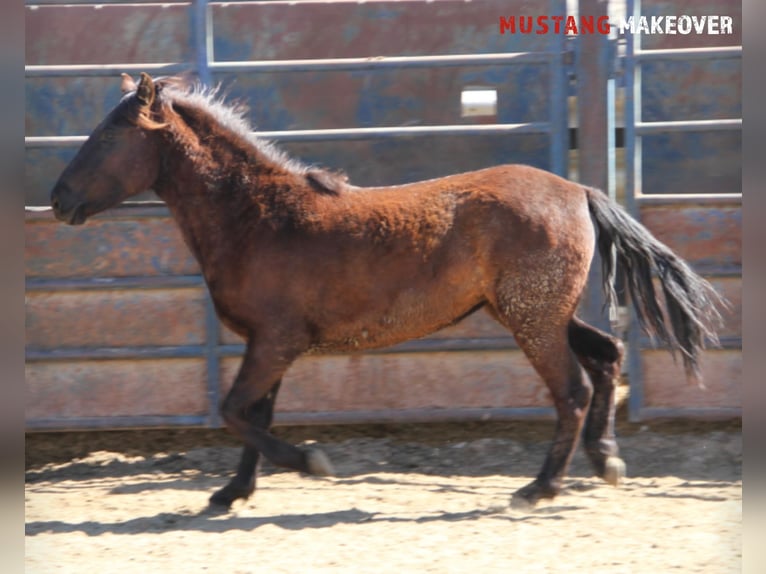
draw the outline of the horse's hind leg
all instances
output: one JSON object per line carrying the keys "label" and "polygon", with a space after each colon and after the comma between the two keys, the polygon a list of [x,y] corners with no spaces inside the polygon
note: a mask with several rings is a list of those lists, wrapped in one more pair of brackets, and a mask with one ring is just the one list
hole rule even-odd
{"label": "horse's hind leg", "polygon": [[512,499],[512,506],[519,508],[533,506],[539,499],[555,497],[561,490],[562,482],[574,452],[586,418],[592,395],[592,387],[576,358],[568,346],[564,329],[551,329],[533,333],[514,331],[517,341],[545,382],[552,396],[557,416],[557,420],[554,438],[541,470],[535,480],[515,493]]}
{"label": "horse's hind leg", "polygon": [[589,325],[575,317],[570,322],[568,328],[569,343],[579,361],[589,374],[594,390],[593,396],[583,435],[585,450],[597,475],[615,486],[625,474],[625,465],[618,456],[619,452],[614,431],[615,403],[615,382],[619,375],[625,348],[620,340]]}
{"label": "horse's hind leg", "polygon": [[513,331],[517,342],[547,386],[552,396],[557,415],[557,421],[554,438],[541,470],[534,481],[514,493],[511,503],[515,508],[527,508],[533,506],[541,499],[554,497],[560,492],[563,480],[581,433],[592,397],[592,386],[568,343],[566,319],[562,325],[549,321],[547,314],[541,312],[521,313],[514,309],[493,307],[493,311],[499,320]]}

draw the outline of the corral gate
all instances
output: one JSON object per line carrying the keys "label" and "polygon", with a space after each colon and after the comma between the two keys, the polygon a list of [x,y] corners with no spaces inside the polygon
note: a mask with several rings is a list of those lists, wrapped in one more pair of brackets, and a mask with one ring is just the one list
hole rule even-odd
{"label": "corral gate", "polygon": [[732,306],[725,314],[725,324],[720,336],[721,348],[705,352],[703,371],[708,388],[706,392],[684,382],[683,371],[664,350],[656,349],[641,334],[635,320],[630,322],[628,373],[630,382],[630,413],[633,420],[661,417],[721,417],[741,415],[741,291],[742,287],[741,244],[741,25],[741,3],[729,0],[643,0],[627,0],[627,14],[637,18],[674,14],[729,15],[735,24],[734,35],[626,35],[625,80],[625,132],[626,204],[631,213],[702,273],[728,298]]}
{"label": "corral gate", "polygon": [[[740,411],[739,268],[739,184],[725,175],[726,193],[679,196],[677,183],[642,194],[640,139],[656,130],[737,128],[740,105],[736,90],[711,97],[731,104],[724,123],[695,120],[647,122],[640,78],[650,57],[628,41],[627,52],[618,57],[618,41],[599,35],[584,36],[500,34],[499,17],[526,14],[569,14],[565,0],[460,2],[173,2],[136,4],[102,0],[99,4],[40,0],[27,3],[27,204],[44,205],[52,182],[94,124],[119,97],[118,73],[146,71],[158,75],[191,70],[206,82],[222,80],[233,96],[249,101],[258,131],[303,159],[346,170],[358,185],[396,183],[512,161],[530,163],[570,177],[569,141],[577,139],[579,180],[615,192],[615,88],[626,70],[625,138],[628,207],[659,235],[719,283],[735,305],[722,350],[715,353],[713,379],[702,399],[683,386],[678,369],[650,370],[665,359],[653,350],[630,353],[631,416],[735,415]],[[31,430],[175,426],[221,426],[216,406],[234,376],[243,343],[218,323],[198,270],[164,207],[149,200],[97,216],[83,229],[55,223],[49,212],[30,209],[27,214],[27,428]],[[433,336],[379,352],[302,359],[288,372],[276,416],[278,423],[409,421],[542,417],[553,414],[546,391],[507,333],[482,314]],[[496,116],[460,116],[460,93],[477,88],[497,91]],[[724,38],[734,46],[663,52],[673,59],[739,57],[739,35]],[[593,288],[584,302],[585,312],[601,324],[599,291]],[[577,121],[569,122],[568,98],[574,95],[590,105],[577,107]],[[712,233],[709,256],[694,257],[703,233]],[[598,14],[604,3],[580,0],[581,12]],[[631,350],[646,345],[632,328],[628,334]],[[709,3],[725,14],[740,9],[730,2]],[[737,150],[723,168],[740,165]],[[710,229],[685,236],[695,223]],[[667,220],[676,234],[662,233]],[[674,226],[679,213],[686,227]]]}

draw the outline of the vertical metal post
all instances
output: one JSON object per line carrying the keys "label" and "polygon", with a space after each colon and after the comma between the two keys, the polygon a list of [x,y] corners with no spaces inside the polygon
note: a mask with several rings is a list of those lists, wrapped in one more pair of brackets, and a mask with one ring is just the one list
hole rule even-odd
{"label": "vertical metal post", "polygon": [[[550,81],[549,109],[550,135],[550,171],[565,178],[568,174],[568,110],[567,99],[568,95],[567,82],[567,75],[565,63],[566,53],[566,39],[564,34],[551,33],[551,42],[550,51],[553,55],[549,65]],[[566,15],[566,0],[550,0],[550,14],[559,15]]]}
{"label": "vertical metal post", "polygon": [[[576,57],[576,69],[578,136],[577,136],[579,182],[602,190],[614,199],[615,195],[614,180],[614,98],[614,79],[609,77],[612,67],[609,35],[595,34],[579,34]],[[581,313],[588,322],[607,332],[611,330],[610,318],[604,305],[600,256],[596,252],[590,270],[587,290],[581,303]],[[596,23],[599,17],[608,16],[608,0],[579,0],[579,16],[593,16]]]}
{"label": "vertical metal post", "polygon": [[211,85],[212,79],[208,63],[213,59],[213,42],[212,17],[208,3],[208,0],[194,0],[194,4],[191,8],[191,35],[193,46],[195,68],[200,81],[205,85]]}
{"label": "vertical metal post", "polygon": [[220,342],[220,325],[210,293],[205,286],[205,348],[204,348],[207,378],[206,391],[208,407],[207,418],[207,427],[216,428],[223,426],[219,410],[221,399],[221,385],[220,368],[221,364],[219,352]]}
{"label": "vertical metal post", "polygon": [[[640,217],[637,195],[641,188],[641,141],[635,130],[636,122],[641,121],[641,77],[640,64],[635,57],[635,52],[640,49],[640,35],[628,32],[626,34],[625,89],[625,134],[626,206],[629,212],[636,218]],[[630,384],[629,411],[629,420],[634,421],[640,420],[643,403],[643,386],[641,362],[640,333],[635,313],[631,306],[628,333],[628,375]],[[636,22],[640,15],[640,0],[627,0],[626,17],[633,17]]]}
{"label": "vertical metal post", "polygon": [[[221,418],[219,413],[220,393],[220,360],[219,355],[220,333],[219,324],[212,299],[209,292],[205,286],[205,355],[207,380],[206,389],[208,408],[206,426],[214,428],[222,426]],[[194,0],[190,14],[191,36],[195,68],[199,81],[203,84],[209,86],[212,82],[209,64],[213,57],[213,39],[212,16],[207,0]]]}

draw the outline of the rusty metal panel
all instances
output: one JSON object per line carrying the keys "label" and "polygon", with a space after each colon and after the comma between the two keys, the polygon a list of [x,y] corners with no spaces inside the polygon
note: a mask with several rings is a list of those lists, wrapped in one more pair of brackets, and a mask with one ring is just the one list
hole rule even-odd
{"label": "rusty metal panel", "polygon": [[[512,2],[493,0],[477,4],[451,0],[437,3],[411,2],[332,3],[311,4],[263,3],[213,5],[215,61],[319,58],[529,51],[546,51],[550,39],[541,35],[499,34],[498,16],[539,9],[538,3],[529,0]],[[460,92],[466,85],[490,86],[498,90],[497,122],[508,123],[546,120],[549,111],[550,81],[547,64],[506,67],[468,67],[364,72],[238,73],[230,94],[250,103],[252,122],[263,130],[476,123],[477,119],[460,117]],[[515,161],[549,168],[548,138],[537,134],[480,138],[419,138],[412,140],[286,145],[287,151],[308,161],[348,171],[351,180],[360,185],[396,184]],[[216,79],[230,84],[232,75],[216,74]]]}
{"label": "rusty metal panel", "polygon": [[[668,60],[646,61],[641,66],[641,120],[645,122],[742,118],[742,68],[740,59],[712,58],[704,60]],[[711,133],[702,130],[689,133],[669,133],[644,136],[642,160],[643,194],[679,193],[739,193],[741,189],[741,134],[737,131]],[[741,46],[741,2],[729,0],[642,0],[641,13],[647,17],[688,14],[701,15],[724,15],[732,17],[733,34],[641,34],[641,46],[643,50],[731,46]]]}
{"label": "rusty metal panel", "polygon": [[203,344],[205,340],[205,294],[202,287],[178,289],[124,289],[105,291],[94,290],[78,291],[31,291],[26,294],[26,346],[38,350],[71,347],[94,347],[157,346]]}
{"label": "rusty metal panel", "polygon": [[406,138],[374,141],[307,143],[286,143],[280,146],[293,156],[308,162],[345,171],[353,183],[367,186],[394,185],[507,163],[523,163],[547,169],[549,162],[547,152],[549,138],[545,135],[527,134],[523,135],[489,135],[478,137],[461,137],[449,136]]}
{"label": "rusty metal panel", "polygon": [[742,350],[708,350],[703,357],[702,367],[705,389],[700,388],[696,385],[687,383],[680,357],[674,364],[673,358],[664,350],[643,350],[641,356],[644,376],[643,393],[643,408],[688,409],[708,408],[713,409],[741,409],[742,401]]}
{"label": "rusty metal panel", "polygon": [[729,307],[722,311],[723,325],[719,332],[719,337],[733,339],[733,338],[742,337],[742,280],[741,276],[725,278],[721,277],[709,279],[714,288],[727,300]]}
{"label": "rusty metal panel", "polygon": [[[211,4],[213,53],[216,61],[240,60],[533,51],[547,51],[551,40],[548,35],[499,33],[500,15],[539,12],[539,4],[532,0],[490,0],[476,4],[449,0],[440,2],[217,3]],[[263,130],[336,127],[403,126],[487,122],[487,118],[461,118],[459,105],[461,89],[473,85],[491,86],[498,90],[498,112],[493,121],[508,123],[546,120],[551,105],[550,72],[548,64],[505,65],[368,72],[332,72],[215,74],[232,97],[250,103],[252,124]],[[77,7],[60,20],[57,13],[70,8],[50,7],[40,11],[28,10],[27,64],[79,63],[83,62],[190,61],[187,9],[182,6],[127,9],[123,6]],[[353,182],[362,185],[395,184],[514,161],[551,169],[549,137],[531,134],[480,138],[419,138],[412,140],[291,145],[286,150],[307,161],[347,171]],[[120,98],[117,78],[27,78],[26,133],[30,136],[85,134],[93,129],[93,118],[102,116]],[[48,190],[76,150],[69,148],[27,150],[25,189],[28,205],[46,205]],[[93,27],[95,31],[83,37],[59,39],[60,22],[71,21],[70,28]],[[137,36],[118,42],[126,30],[133,30]],[[37,47],[38,34],[51,38]],[[55,55],[48,47],[56,42]]]}
{"label": "rusty metal panel", "polygon": [[668,205],[642,205],[640,213],[641,221],[657,238],[665,243],[694,266],[716,269],[726,268],[737,272],[741,267],[742,227],[742,210],[740,205],[698,205],[691,202],[680,202]]}
{"label": "rusty metal panel", "polygon": [[26,418],[28,427],[35,427],[38,421],[57,419],[60,427],[66,428],[67,419],[86,417],[116,417],[123,416],[203,414],[207,412],[206,379],[206,368],[204,359],[189,359],[74,361],[26,362],[26,381],[27,393]]}
{"label": "rusty metal panel", "polygon": [[725,344],[729,345],[733,344],[741,348],[742,326],[742,280],[741,276],[732,276],[730,277],[706,277],[720,295],[724,297],[728,304],[727,308],[721,309],[722,325],[718,332],[718,336]]}
{"label": "rusty metal panel", "polygon": [[[135,5],[113,5],[25,6],[25,64],[33,65],[183,62],[192,58],[188,7],[181,4],[158,3]],[[119,77],[110,78],[27,78],[25,85],[25,132],[27,136],[83,135],[91,132],[96,126],[95,121],[103,117],[120,100]],[[25,159],[25,194],[27,205],[47,205],[47,195],[57,176],[77,151],[70,148],[28,150]]]}
{"label": "rusty metal panel", "polygon": [[25,57],[27,64],[98,64],[138,62],[170,62],[190,59],[189,40],[188,5],[164,3],[132,5],[127,3],[119,5],[25,6]]}
{"label": "rusty metal panel", "polygon": [[[550,39],[542,34],[499,34],[499,17],[511,14],[538,14],[549,6],[541,6],[540,0],[484,0],[470,3],[463,0],[442,0],[435,2],[390,0],[392,1],[356,2],[290,3],[286,2],[214,3],[212,7],[216,28],[214,32],[214,51],[218,60],[273,59],[287,57],[293,59],[328,58],[351,56],[365,56],[498,52],[509,52],[545,49]],[[256,34],[252,27],[254,22],[259,24]]]}
{"label": "rusty metal panel", "polygon": [[645,194],[706,193],[740,193],[742,188],[741,169],[742,149],[741,145],[742,137],[739,131],[695,133],[674,133],[643,136],[643,180],[641,192]]}
{"label": "rusty metal panel", "polygon": [[[189,37],[188,6],[165,4],[145,4],[141,5],[69,6],[27,6],[25,10],[25,65],[52,65],[181,62],[190,60],[192,55]],[[32,78],[26,80],[26,108],[25,125],[27,135],[54,135],[86,133],[94,128],[93,119],[102,117],[119,99],[119,77],[111,78]]]}
{"label": "rusty metal panel", "polygon": [[46,277],[75,278],[178,275],[199,274],[199,267],[184,243],[179,231],[164,209],[142,215],[141,210],[136,208],[96,216],[85,227],[74,227],[63,225],[54,219],[50,212],[28,213],[25,228],[25,272],[27,278]]}
{"label": "rusty metal panel", "polygon": [[[372,411],[387,410],[419,410],[514,407],[548,407],[552,404],[546,388],[521,351],[374,354],[339,355],[301,358],[287,371],[276,409],[281,413]],[[226,392],[230,387],[240,362],[236,357],[222,360],[221,377],[222,391]]]}

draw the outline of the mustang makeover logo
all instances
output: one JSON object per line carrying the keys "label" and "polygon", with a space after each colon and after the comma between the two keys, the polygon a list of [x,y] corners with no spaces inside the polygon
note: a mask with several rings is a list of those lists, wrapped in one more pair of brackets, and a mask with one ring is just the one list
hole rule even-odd
{"label": "mustang makeover logo", "polygon": [[596,17],[584,15],[577,17],[570,15],[556,15],[518,16],[499,16],[499,30],[501,34],[509,33],[534,34],[540,35],[549,33],[571,35],[596,34],[609,35],[613,26],[617,28],[620,34],[706,34],[714,35],[733,34],[733,17],[723,15],[680,15],[625,17],[618,18],[616,25],[612,25],[608,16]]}

